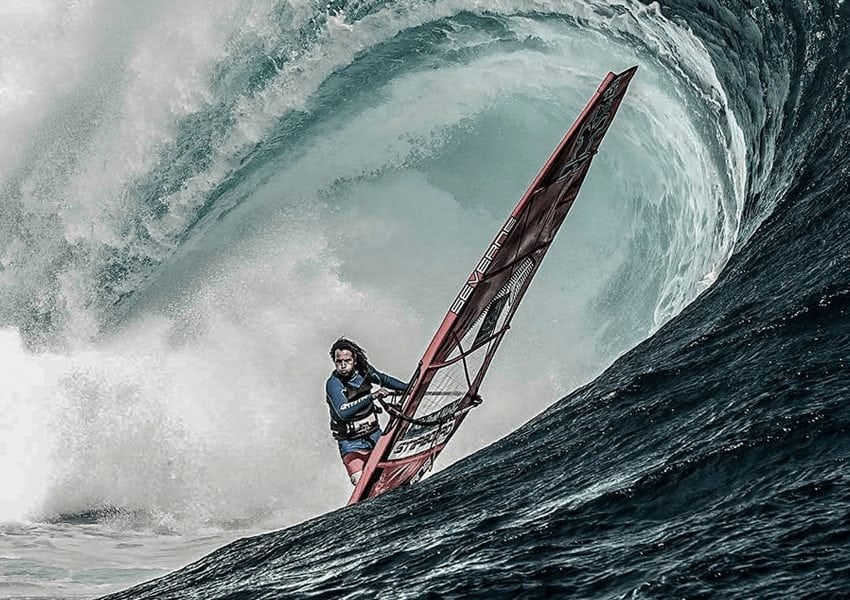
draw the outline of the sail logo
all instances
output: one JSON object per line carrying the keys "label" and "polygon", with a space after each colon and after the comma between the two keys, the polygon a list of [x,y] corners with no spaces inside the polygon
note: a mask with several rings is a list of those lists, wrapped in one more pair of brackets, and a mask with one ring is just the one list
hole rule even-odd
{"label": "sail logo", "polygon": [[447,442],[454,430],[455,426],[455,420],[450,420],[437,427],[427,430],[424,434],[411,438],[406,437],[395,446],[388,458],[390,460],[396,460],[410,457],[425,451],[430,450]]}
{"label": "sail logo", "polygon": [[612,109],[615,101],[620,93],[622,85],[622,80],[616,80],[602,94],[601,101],[594,110],[592,116],[586,120],[577,136],[571,160],[567,161],[558,174],[556,181],[560,181],[567,177],[571,177],[582,168],[589,163],[589,159],[595,154],[598,147],[613,118]]}
{"label": "sail logo", "polygon": [[606,130],[609,123],[610,102],[599,106],[592,118],[587,121],[577,136],[577,141],[574,147],[574,158],[566,163],[559,173],[556,181],[560,181],[573,175],[587,164],[594,153]]}
{"label": "sail logo", "polygon": [[457,315],[466,303],[474,290],[483,278],[490,265],[495,258],[499,250],[504,244],[517,221],[515,217],[510,216],[505,224],[487,250],[481,259],[463,287],[449,310]]}

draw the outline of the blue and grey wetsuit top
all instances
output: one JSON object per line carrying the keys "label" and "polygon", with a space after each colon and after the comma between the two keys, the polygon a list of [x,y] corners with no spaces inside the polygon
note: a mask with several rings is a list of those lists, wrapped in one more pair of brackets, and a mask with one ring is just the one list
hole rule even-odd
{"label": "blue and grey wetsuit top", "polygon": [[381,434],[373,406],[374,398],[370,391],[371,383],[394,391],[403,392],[407,387],[406,383],[376,370],[370,366],[368,382],[362,373],[356,372],[347,380],[342,378],[336,371],[332,372],[326,383],[326,400],[328,404],[331,421],[331,428],[338,442],[341,455],[357,450],[371,450],[374,446]]}

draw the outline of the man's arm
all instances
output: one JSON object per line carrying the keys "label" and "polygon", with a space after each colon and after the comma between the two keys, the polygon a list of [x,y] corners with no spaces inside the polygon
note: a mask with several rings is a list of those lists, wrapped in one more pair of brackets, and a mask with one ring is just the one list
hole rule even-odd
{"label": "man's arm", "polygon": [[328,379],[326,386],[326,399],[334,414],[338,420],[348,420],[371,404],[374,399],[371,394],[367,394],[361,397],[351,401],[346,398],[344,385],[337,379],[332,377]]}
{"label": "man's arm", "polygon": [[393,377],[378,371],[373,368],[370,373],[370,380],[385,388],[399,392],[404,392],[407,388],[407,383],[399,380]]}

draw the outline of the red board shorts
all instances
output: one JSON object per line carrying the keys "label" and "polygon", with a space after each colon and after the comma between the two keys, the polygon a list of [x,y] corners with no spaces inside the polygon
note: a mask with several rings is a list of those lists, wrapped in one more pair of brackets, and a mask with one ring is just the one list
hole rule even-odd
{"label": "red board shorts", "polygon": [[365,466],[365,464],[369,457],[372,451],[359,450],[357,451],[349,452],[342,457],[343,462],[350,477],[356,473],[361,472]]}

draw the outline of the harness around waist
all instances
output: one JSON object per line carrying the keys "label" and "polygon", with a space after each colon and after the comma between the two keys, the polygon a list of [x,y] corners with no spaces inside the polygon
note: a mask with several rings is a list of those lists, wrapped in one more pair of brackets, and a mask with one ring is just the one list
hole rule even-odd
{"label": "harness around waist", "polygon": [[330,427],[334,438],[338,440],[350,440],[367,437],[371,435],[380,428],[376,412],[372,411],[364,416],[347,421],[341,421],[331,420]]}

